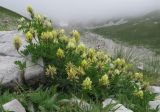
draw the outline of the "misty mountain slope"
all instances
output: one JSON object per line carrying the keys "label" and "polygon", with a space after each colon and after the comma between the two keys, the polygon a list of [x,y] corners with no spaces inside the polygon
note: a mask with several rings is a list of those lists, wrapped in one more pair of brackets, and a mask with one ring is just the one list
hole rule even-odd
{"label": "misty mountain slope", "polygon": [[23,17],[18,14],[11,11],[0,6],[0,31],[7,30],[13,30],[17,29],[18,23],[18,21],[17,20],[21,17]]}
{"label": "misty mountain slope", "polygon": [[155,52],[159,54],[160,52],[160,11],[157,11],[150,13],[146,15],[140,17],[127,19],[127,22],[123,24],[118,25],[114,25],[110,26],[96,28],[92,29],[93,32],[104,36],[105,37],[110,38],[116,41],[120,41],[124,42],[128,44],[142,46],[149,48],[150,48],[155,51]]}

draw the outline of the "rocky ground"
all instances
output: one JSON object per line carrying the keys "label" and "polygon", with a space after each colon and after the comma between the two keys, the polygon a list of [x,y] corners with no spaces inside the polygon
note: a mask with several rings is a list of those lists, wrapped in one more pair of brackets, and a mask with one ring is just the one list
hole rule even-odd
{"label": "rocky ground", "polygon": [[[28,81],[34,77],[41,74],[43,72],[43,68],[37,65],[35,65],[30,61],[29,57],[25,59],[20,56],[17,52],[13,44],[13,39],[15,35],[18,35],[22,37],[22,40],[24,44],[26,44],[25,41],[24,36],[20,33],[16,31],[1,31],[0,34],[0,80],[3,85],[8,86],[12,86],[18,82],[21,82],[21,76],[24,76],[27,81],[28,79]],[[26,60],[27,62],[27,66],[28,66],[26,70],[24,71],[19,70],[19,68],[13,62],[19,60]],[[41,60],[38,62],[41,64],[43,64],[43,61]],[[23,48],[24,47],[20,48],[23,49]]]}
{"label": "rocky ground", "polygon": [[[38,61],[38,65],[32,64],[29,57],[24,59],[18,54],[13,45],[12,41],[14,36],[16,35],[20,35],[22,38],[23,43],[26,44],[24,36],[20,33],[16,31],[3,31],[1,32],[0,33],[0,78],[2,85],[9,86],[14,86],[17,82],[21,82],[21,76],[24,76],[26,80],[27,83],[32,83],[34,82],[33,78],[36,77],[42,76],[44,70],[43,69],[43,62],[41,59]],[[115,44],[113,41],[104,39],[97,35],[91,33],[87,33],[83,36],[85,37],[82,37],[81,42],[85,43],[89,47],[93,47],[97,49],[101,49],[112,54],[115,46],[118,46],[118,44]],[[3,105],[4,109],[5,109],[18,112],[25,112],[24,108],[22,106],[17,100],[13,100],[13,101]],[[155,109],[160,103],[160,87],[152,86],[149,89],[156,94],[157,94],[155,101],[150,101],[149,105],[153,108]],[[19,70],[19,68],[13,63],[17,60],[26,60],[27,62],[27,68],[23,71]],[[114,108],[120,107],[115,111],[117,112],[133,112],[133,111],[128,109],[121,104],[116,104]],[[107,99],[103,102],[103,106],[109,105],[111,103],[116,103],[116,101],[112,99]],[[21,108],[22,111],[16,111],[17,108]],[[142,54],[148,51],[145,51],[143,50]],[[23,49],[23,48],[24,47],[20,48]]]}

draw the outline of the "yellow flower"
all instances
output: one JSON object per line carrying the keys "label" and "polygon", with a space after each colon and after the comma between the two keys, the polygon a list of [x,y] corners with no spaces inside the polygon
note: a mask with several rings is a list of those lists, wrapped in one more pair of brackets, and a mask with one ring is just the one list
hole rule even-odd
{"label": "yellow flower", "polygon": [[57,32],[53,30],[51,33],[52,33],[52,36],[55,40],[57,37]]}
{"label": "yellow flower", "polygon": [[99,78],[99,81],[100,85],[104,85],[102,86],[107,85],[109,84],[109,80],[107,75],[106,74],[102,76],[100,80]]}
{"label": "yellow flower", "polygon": [[47,20],[45,20],[43,24],[45,28],[51,28],[52,26],[52,25],[51,21]]}
{"label": "yellow flower", "polygon": [[133,94],[133,95],[138,97],[142,99],[143,99],[144,94],[142,90],[138,91],[134,93]]}
{"label": "yellow flower", "polygon": [[82,59],[81,66],[85,69],[87,69],[89,67],[89,63],[84,59],[83,61]]}
{"label": "yellow flower", "polygon": [[143,73],[135,73],[133,77],[136,81],[143,81]]}
{"label": "yellow flower", "polygon": [[62,42],[66,42],[64,43],[68,42],[68,37],[64,35],[64,36],[59,37],[59,40]]}
{"label": "yellow flower", "polygon": [[77,71],[73,68],[70,68],[67,72],[68,77],[67,78],[67,79],[72,80],[76,78]]}
{"label": "yellow flower", "polygon": [[66,70],[68,76],[67,79],[72,80],[78,78],[76,77],[77,71],[75,65],[74,65],[70,62],[68,63],[67,63],[66,67],[65,71]]}
{"label": "yellow flower", "polygon": [[119,59],[116,59],[113,63],[118,66],[124,66],[126,62],[124,61],[126,60],[122,59],[118,58]]}
{"label": "yellow flower", "polygon": [[92,82],[88,76],[83,82],[82,85],[83,89],[91,90],[92,88]]}
{"label": "yellow flower", "polygon": [[80,34],[77,30],[73,30],[71,33],[72,37],[74,37],[77,43],[80,39]]}
{"label": "yellow flower", "polygon": [[117,69],[115,69],[114,73],[117,75],[121,74],[119,73],[121,72]]}
{"label": "yellow flower", "polygon": [[65,30],[63,29],[61,29],[57,32],[59,32],[59,35],[60,37],[65,35]]}
{"label": "yellow flower", "polygon": [[45,41],[49,41],[54,39],[53,38],[52,32],[50,32],[46,31],[48,32],[43,32],[41,35],[41,39]]}
{"label": "yellow flower", "polygon": [[69,38],[69,42],[71,42],[75,44],[76,44],[76,42],[75,38]]}
{"label": "yellow flower", "polygon": [[66,48],[69,49],[74,49],[76,47],[75,43],[71,42],[69,42]]}
{"label": "yellow flower", "polygon": [[32,42],[33,37],[32,33],[28,31],[26,34],[26,41],[30,43],[31,42]]}
{"label": "yellow flower", "polygon": [[30,4],[27,8],[27,11],[32,14],[33,13],[33,9],[31,5]]}
{"label": "yellow flower", "polygon": [[93,57],[95,54],[95,49],[90,48],[88,51],[88,57],[93,58]]}
{"label": "yellow flower", "polygon": [[77,69],[77,75],[79,76],[83,76],[85,74],[84,70],[80,65]]}
{"label": "yellow flower", "polygon": [[79,53],[83,53],[84,52],[86,48],[84,44],[79,44],[76,49],[76,52]]}
{"label": "yellow flower", "polygon": [[56,54],[58,58],[63,58],[64,56],[64,51],[60,48],[58,49]]}
{"label": "yellow flower", "polygon": [[17,51],[21,46],[22,44],[22,40],[21,39],[18,35],[14,37],[13,43]]}
{"label": "yellow flower", "polygon": [[37,14],[36,13],[35,18],[39,21],[41,21],[41,15]]}
{"label": "yellow flower", "polygon": [[55,71],[57,71],[55,66],[48,65],[48,67],[46,69],[46,73],[44,73],[48,76],[51,75],[52,76],[58,73]]}
{"label": "yellow flower", "polygon": [[99,61],[98,63],[97,61],[97,67],[95,67],[99,70],[103,70],[105,66],[105,63]]}

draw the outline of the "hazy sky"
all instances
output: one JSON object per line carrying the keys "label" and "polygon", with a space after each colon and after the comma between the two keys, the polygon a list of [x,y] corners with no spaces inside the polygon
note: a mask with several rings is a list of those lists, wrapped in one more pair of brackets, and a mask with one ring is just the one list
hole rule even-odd
{"label": "hazy sky", "polygon": [[45,15],[51,17],[49,18],[56,19],[66,21],[73,21],[84,22],[95,19],[99,20],[104,19],[112,18],[113,17],[128,16],[144,14],[144,13],[149,12],[153,10],[160,9],[160,0],[0,0],[0,6],[3,6],[11,9],[17,12],[26,16],[27,14],[25,9],[27,5],[32,4],[33,8],[37,11]]}

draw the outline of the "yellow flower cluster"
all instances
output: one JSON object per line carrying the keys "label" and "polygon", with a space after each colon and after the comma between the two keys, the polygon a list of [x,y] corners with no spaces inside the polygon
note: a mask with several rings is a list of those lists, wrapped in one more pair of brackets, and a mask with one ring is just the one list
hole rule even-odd
{"label": "yellow flower cluster", "polygon": [[60,47],[57,51],[56,56],[57,54],[57,57],[61,59],[61,58],[65,57],[64,52]]}
{"label": "yellow flower cluster", "polygon": [[107,75],[106,74],[102,76],[100,80],[99,78],[99,82],[101,86],[102,84],[104,86],[109,84],[109,80]]}
{"label": "yellow flower cluster", "polygon": [[51,75],[53,77],[56,73],[57,75],[57,70],[55,66],[48,65],[48,67],[46,69],[46,73],[44,73],[48,76]]}
{"label": "yellow flower cluster", "polygon": [[41,35],[41,39],[45,41],[49,41],[47,42],[51,41],[50,42],[54,41],[55,42],[57,38],[57,32],[55,31],[50,31],[52,32],[46,31],[48,32],[43,32]]}
{"label": "yellow flower cluster", "polygon": [[116,66],[121,67],[123,67],[126,63],[124,59],[121,59],[119,58],[117,59],[113,62]]}
{"label": "yellow flower cluster", "polygon": [[66,48],[68,49],[72,49],[76,48],[76,47],[75,43],[70,41],[70,43],[69,41]]}
{"label": "yellow flower cluster", "polygon": [[84,69],[88,69],[90,64],[89,65],[89,61],[88,63],[85,59],[83,61],[82,59],[81,65]]}
{"label": "yellow flower cluster", "polygon": [[92,59],[94,56],[96,52],[95,49],[90,48],[88,51],[88,55],[87,56]]}
{"label": "yellow flower cluster", "polygon": [[77,71],[75,65],[73,65],[70,61],[68,64],[67,62],[66,69],[67,75],[68,75],[67,79],[72,80],[77,78],[76,74],[77,76]]}
{"label": "yellow flower cluster", "polygon": [[20,35],[19,37],[18,35],[14,37],[13,43],[17,51],[18,49],[19,51],[19,47],[20,48],[22,44],[22,39],[21,41]]}
{"label": "yellow flower cluster", "polygon": [[80,54],[84,53],[86,49],[85,45],[81,43],[81,44],[78,45],[76,49],[76,53]]}
{"label": "yellow flower cluster", "polygon": [[133,93],[133,95],[138,97],[142,99],[143,99],[144,94],[142,90],[138,90],[140,91],[135,91],[137,92]]}
{"label": "yellow flower cluster", "polygon": [[44,28],[51,28],[52,26],[52,25],[51,21],[47,20],[45,20],[43,24]]}
{"label": "yellow flower cluster", "polygon": [[77,68],[77,75],[79,76],[83,76],[85,73],[84,69],[80,66]]}
{"label": "yellow flower cluster", "polygon": [[143,73],[138,73],[138,72],[134,74],[133,77],[136,81],[143,81]]}
{"label": "yellow flower cluster", "polygon": [[92,82],[88,76],[83,82],[82,85],[83,89],[90,90],[92,89]]}
{"label": "yellow flower cluster", "polygon": [[75,37],[75,39],[77,43],[80,39],[80,34],[77,30],[73,30],[71,33],[71,35],[74,39]]}
{"label": "yellow flower cluster", "polygon": [[32,42],[33,36],[31,32],[29,30],[26,34],[26,41],[30,43]]}
{"label": "yellow flower cluster", "polygon": [[59,30],[58,31],[59,38],[60,37],[65,35],[65,30],[64,29],[61,29]]}
{"label": "yellow flower cluster", "polygon": [[103,52],[99,51],[96,53],[96,55],[97,59],[102,62],[106,62],[106,63],[110,61],[110,59],[108,55]]}
{"label": "yellow flower cluster", "polygon": [[31,5],[30,4],[27,8],[27,10],[29,13],[33,13],[33,9]]}

